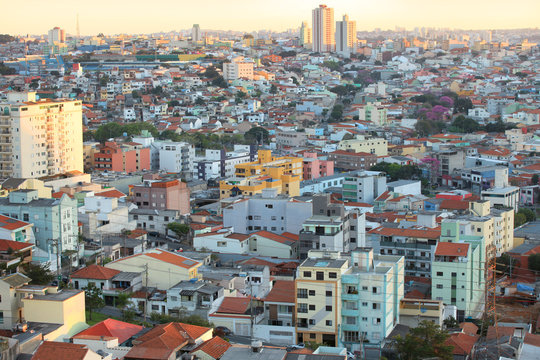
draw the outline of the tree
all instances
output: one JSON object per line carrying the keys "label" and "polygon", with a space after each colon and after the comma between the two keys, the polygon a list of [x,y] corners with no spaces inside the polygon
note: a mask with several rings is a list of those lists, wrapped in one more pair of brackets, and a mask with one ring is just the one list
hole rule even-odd
{"label": "tree", "polygon": [[277,88],[275,84],[271,84],[271,86],[269,92],[272,94],[277,94],[278,89]]}
{"label": "tree", "polygon": [[455,113],[468,113],[468,110],[473,108],[473,105],[471,99],[467,98],[459,98],[455,101],[454,112]]}
{"label": "tree", "polygon": [[481,129],[481,126],[474,120],[470,118],[468,118],[462,115],[460,115],[455,118],[450,127],[448,130],[452,132],[466,133],[470,133],[475,132]]}
{"label": "tree", "polygon": [[531,222],[535,220],[536,220],[536,216],[534,212],[531,210],[527,208],[521,208],[518,212],[518,214],[522,214],[525,216],[526,222]]}
{"label": "tree", "polygon": [[167,224],[167,229],[173,231],[179,238],[183,238],[185,235],[189,233],[190,229],[189,225],[176,222],[172,222],[172,223]]}
{"label": "tree", "polygon": [[245,133],[244,137],[246,141],[250,144],[269,143],[269,131],[262,127],[253,127]]}
{"label": "tree", "polygon": [[171,108],[175,107],[180,106],[180,104],[178,100],[172,100],[168,102],[168,107],[172,107]]}
{"label": "tree", "polygon": [[13,75],[17,73],[17,71],[13,68],[7,66],[2,62],[0,62],[0,75]]}
{"label": "tree", "polygon": [[47,285],[51,283],[55,279],[55,275],[51,272],[46,264],[39,263],[37,264],[32,263],[28,263],[23,266],[23,271],[25,275],[32,279],[31,283],[37,285]]}
{"label": "tree", "polygon": [[534,174],[531,178],[531,184],[533,185],[537,185],[539,181],[539,177],[538,174]]}
{"label": "tree", "polygon": [[533,271],[540,271],[540,254],[530,254],[528,258],[528,268]]}
{"label": "tree", "polygon": [[339,71],[340,69],[340,64],[334,61],[324,61],[323,64],[323,66],[331,70],[332,71]]}
{"label": "tree", "polygon": [[0,34],[0,44],[4,44],[15,41],[16,39],[16,38],[10,35],[6,34]]}
{"label": "tree", "polygon": [[496,258],[496,269],[498,274],[502,275],[509,274],[511,266],[515,266],[516,262],[516,260],[507,254],[506,253],[499,256],[501,257]]}
{"label": "tree", "polygon": [[523,213],[519,213],[519,212],[515,214],[514,221],[514,228],[516,228],[526,223],[527,221],[526,217]]}
{"label": "tree", "polygon": [[401,359],[406,360],[412,360],[430,358],[436,358],[442,360],[453,360],[453,347],[444,345],[449,336],[448,332],[442,329],[437,325],[429,321],[422,321],[416,328],[412,328],[408,334],[404,338],[398,335],[395,339],[395,343],[397,351]]}
{"label": "tree", "polygon": [[459,324],[457,320],[452,316],[450,316],[443,321],[443,324],[446,329],[458,328],[459,326]]}
{"label": "tree", "polygon": [[89,319],[92,320],[92,311],[102,308],[105,304],[102,291],[100,288],[96,287],[94,283],[89,283],[88,286],[83,288],[85,292],[85,301],[86,307],[89,312]]}
{"label": "tree", "polygon": [[330,121],[332,122],[336,122],[342,118],[343,112],[343,105],[339,104],[335,104],[330,114]]}
{"label": "tree", "polygon": [[212,80],[212,85],[215,86],[223,88],[227,88],[228,86],[228,82],[223,78],[224,77],[220,75],[218,76]]}
{"label": "tree", "polygon": [[206,102],[205,101],[202,97],[197,97],[196,101],[195,99],[195,104],[198,105],[205,105]]}
{"label": "tree", "polygon": [[115,300],[115,304],[117,308],[122,309],[123,309],[129,304],[131,296],[129,293],[119,293]]}

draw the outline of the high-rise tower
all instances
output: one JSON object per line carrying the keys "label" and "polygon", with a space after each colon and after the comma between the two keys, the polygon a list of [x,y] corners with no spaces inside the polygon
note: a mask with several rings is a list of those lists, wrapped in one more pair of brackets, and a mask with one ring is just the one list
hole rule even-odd
{"label": "high-rise tower", "polygon": [[313,43],[313,50],[316,52],[331,52],[335,50],[334,21],[334,13],[333,8],[329,8],[325,5],[321,5],[317,8],[313,9],[312,14]]}
{"label": "high-rise tower", "polygon": [[336,30],[335,34],[336,44],[336,52],[344,54],[349,54],[355,51],[357,42],[356,37],[356,21],[349,21],[348,15],[344,15],[342,21],[336,21]]}

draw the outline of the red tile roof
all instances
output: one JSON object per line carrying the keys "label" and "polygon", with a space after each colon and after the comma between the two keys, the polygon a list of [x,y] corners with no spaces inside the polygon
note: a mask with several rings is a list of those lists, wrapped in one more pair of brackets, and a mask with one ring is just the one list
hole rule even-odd
{"label": "red tile roof", "polygon": [[251,236],[258,235],[258,236],[278,242],[282,244],[292,245],[295,241],[294,239],[289,238],[270,232],[264,230],[253,233],[249,235]]}
{"label": "red tile roof", "polygon": [[455,333],[450,335],[450,337],[446,340],[445,345],[449,346],[453,346],[453,355],[460,355],[464,356],[470,354],[479,336],[473,335],[469,335],[462,333]]}
{"label": "red tile roof", "polygon": [[470,322],[462,322],[464,323],[460,323],[459,326],[462,330],[463,333],[470,335],[476,335],[478,331],[479,328],[474,323]]}
{"label": "red tile roof", "polygon": [[457,256],[466,257],[468,253],[469,245],[470,244],[462,243],[439,242],[436,247],[435,254],[437,256]]}
{"label": "red tile roof", "polygon": [[218,336],[216,336],[211,339],[203,343],[196,348],[191,352],[192,354],[198,351],[202,351],[214,359],[219,359],[228,349],[231,345],[226,341]]}
{"label": "red tile roof", "polygon": [[10,240],[0,239],[0,252],[6,252],[10,249],[14,251],[18,251],[29,248],[33,247],[34,245],[30,243],[27,243],[15,241]]}
{"label": "red tile roof", "polygon": [[71,274],[71,278],[90,279],[105,280],[112,279],[116,275],[120,273],[121,271],[93,264],[93,265],[88,266],[76,271]]}
{"label": "red tile roof", "polygon": [[89,350],[86,345],[61,342],[57,342],[45,341],[39,347],[32,357],[31,360],[82,360],[86,357]]}
{"label": "red tile roof", "polygon": [[448,199],[444,199],[440,204],[439,208],[441,209],[456,210],[465,210],[469,208],[469,203],[465,201]]}
{"label": "red tile roof", "polygon": [[138,325],[132,324],[109,318],[92,326],[89,328],[73,336],[73,338],[80,339],[99,339],[100,337],[117,338],[119,344],[121,344],[133,336],[141,331],[143,327]]}
{"label": "red tile roof", "polygon": [[29,223],[12,218],[7,216],[1,215],[0,216],[0,227],[5,229],[8,230],[16,230],[30,225],[30,223]]}
{"label": "red tile roof", "polygon": [[268,302],[293,303],[295,302],[295,286],[294,281],[282,280],[276,280],[271,290],[263,301]]}
{"label": "red tile roof", "polygon": [[218,310],[217,313],[236,314],[244,314],[247,312],[250,302],[250,298],[232,297],[225,297]]}
{"label": "red tile roof", "polygon": [[100,193],[96,193],[95,196],[107,197],[112,198],[121,198],[126,197],[126,194],[123,193],[115,189],[114,190],[110,190],[101,192]]}

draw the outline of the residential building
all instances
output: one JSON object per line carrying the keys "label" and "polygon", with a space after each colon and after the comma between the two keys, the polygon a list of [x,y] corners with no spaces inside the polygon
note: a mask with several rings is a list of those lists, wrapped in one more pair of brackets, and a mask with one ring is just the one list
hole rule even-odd
{"label": "residential building", "polygon": [[5,192],[5,196],[7,196],[7,193],[18,190],[37,190],[39,198],[52,198],[52,193],[53,189],[45,185],[43,181],[36,179],[13,178],[9,178],[3,182],[2,181],[1,187]]}
{"label": "residential building", "polygon": [[[473,316],[482,305],[485,287],[485,263],[482,262],[483,240],[482,236],[472,236],[466,227],[460,226],[460,222],[445,221],[442,225],[442,230],[446,237],[438,243],[435,253],[435,258],[432,264],[432,299],[441,300],[446,304],[458,306],[458,321],[462,321],[467,317]],[[458,242],[445,242],[450,240]]]}
{"label": "residential building", "polygon": [[254,62],[246,60],[244,57],[240,56],[231,60],[231,62],[227,62],[223,63],[223,76],[225,80],[229,80],[233,81],[239,79],[243,79],[252,80],[253,76]]}
{"label": "residential building", "polygon": [[402,195],[421,195],[421,180],[401,180],[394,181],[386,184],[389,191]]}
{"label": "residential building", "polygon": [[296,301],[295,305],[297,342],[302,343],[307,342],[324,343],[330,346],[337,346],[339,341],[339,329],[342,324],[342,304],[340,294],[342,294],[342,277],[350,265],[348,259],[337,258],[337,253],[333,253],[333,257],[327,256],[322,252],[318,254],[312,253],[298,268],[295,281],[296,295]]}
{"label": "residential building", "polygon": [[53,357],[58,360],[103,360],[102,356],[89,348],[85,345],[81,344],[68,343],[60,341],[44,341],[37,349],[30,359],[36,360],[49,359]]}
{"label": "residential building", "polygon": [[146,287],[154,287],[160,290],[166,290],[175,284],[184,280],[199,279],[198,268],[203,264],[178,254],[160,249],[154,249],[144,253],[128,256],[106,264],[107,268],[119,270],[125,272],[143,272],[143,285]]}
{"label": "residential building", "polygon": [[458,149],[450,149],[441,151],[435,154],[436,157],[439,162],[440,166],[438,173],[441,177],[445,175],[452,175],[456,171],[461,171],[461,169],[465,168],[465,163],[466,151],[463,149],[456,148]]}
{"label": "residential building", "polygon": [[132,201],[141,209],[175,210],[180,212],[182,215],[190,213],[190,191],[185,182],[175,179],[174,180],[150,179],[146,178],[142,185],[135,185],[130,188],[130,194]]}
{"label": "residential building", "polygon": [[357,43],[356,26],[356,21],[349,21],[349,17],[345,14],[342,21],[336,21],[335,41],[336,47],[336,52],[346,55],[356,52]]}
{"label": "residential building", "polygon": [[416,224],[396,224],[386,223],[379,227],[369,231],[368,234],[369,238],[367,242],[374,248],[375,253],[386,255],[394,255],[405,256],[405,275],[410,276],[428,277],[431,276],[431,265],[434,258],[434,254],[437,243],[442,232],[436,223],[436,215],[427,213],[425,214],[418,214]]}
{"label": "residential building", "polygon": [[178,210],[162,210],[147,208],[143,208],[139,209],[133,209],[129,211],[129,221],[135,221],[137,228],[145,230],[149,232],[155,232],[164,235],[168,234],[168,230],[167,225],[172,222],[174,222],[179,219],[181,214]]}
{"label": "residential building", "polygon": [[242,145],[234,144],[234,151],[226,152],[225,149],[218,150],[206,149],[204,158],[200,158],[195,161],[194,177],[201,180],[206,180],[224,177],[230,177],[234,175],[236,171],[235,165],[251,162],[257,159],[256,147],[251,145]]}
{"label": "residential building", "polygon": [[67,250],[78,250],[78,230],[77,201],[64,194],[58,199],[47,199],[39,198],[37,190],[20,190],[9,193],[8,197],[0,198],[0,213],[23,221],[32,223],[35,239],[35,244],[37,248],[34,253],[35,259],[41,261],[51,261],[54,269],[56,268],[56,256],[52,255],[58,250],[61,253]]}
{"label": "residential building", "polygon": [[198,42],[202,40],[202,36],[201,31],[199,24],[194,24],[192,28],[192,34],[191,38],[192,42]]}
{"label": "residential building", "polygon": [[136,292],[142,288],[142,272],[125,272],[93,264],[73,272],[70,276],[72,280],[74,289],[83,289],[92,284],[101,290],[106,304],[114,306],[116,297],[122,293],[126,294]]}
{"label": "residential building", "polygon": [[387,190],[385,173],[375,172],[367,171],[369,172],[362,172],[356,175],[349,176],[344,178],[342,195],[343,201],[350,202],[358,202],[372,204],[374,200]]}
{"label": "residential building", "polygon": [[102,197],[99,193],[94,196],[86,196],[84,199],[84,205],[78,208],[78,221],[82,223],[82,233],[84,237],[94,239],[109,234],[118,234],[125,230],[129,231],[134,230],[137,226],[136,222],[128,219],[128,207],[123,201],[119,201],[119,197],[126,196],[118,191],[118,195],[112,194],[110,195],[104,192]]}
{"label": "residential building", "polygon": [[229,342],[222,338],[218,336],[214,336],[214,337],[206,341],[200,345],[190,352],[190,355],[194,356],[199,359],[216,360],[221,359],[227,350],[233,346]]}
{"label": "residential building", "polygon": [[300,29],[300,45],[304,46],[306,48],[311,48],[312,44],[312,30],[309,26],[307,22],[303,21],[301,26]]}
{"label": "residential building", "polygon": [[371,102],[359,108],[358,112],[359,116],[359,120],[363,121],[367,121],[379,126],[384,126],[388,124],[388,109],[382,105],[378,102],[372,103]]}
{"label": "residential building", "polygon": [[55,43],[65,43],[66,38],[65,34],[65,30],[58,27],[54,27],[54,28],[48,31],[48,39],[49,45],[53,45]]}
{"label": "residential building", "polygon": [[405,262],[403,256],[374,254],[372,248],[358,248],[351,252],[351,265],[341,276],[341,312],[340,343],[345,344],[350,351],[361,351],[361,344],[365,339],[371,343],[380,343],[391,333],[400,316],[400,302],[404,296],[404,270]]}
{"label": "residential building", "polygon": [[248,242],[249,244],[249,253],[254,253],[260,256],[265,256],[286,259],[288,258],[293,259],[297,259],[297,255],[298,245],[297,247],[298,235],[285,232],[280,235],[263,230],[250,234]]}
{"label": "residential building", "polygon": [[329,52],[333,52],[335,49],[334,20],[334,12],[333,8],[330,8],[325,5],[320,5],[319,7],[312,10],[312,23],[313,45],[313,51],[322,53]]}
{"label": "residential building", "polygon": [[299,259],[306,259],[310,250],[341,251],[347,252],[353,250],[357,247],[363,247],[365,243],[365,215],[356,213],[355,210],[346,210],[342,203],[333,203],[330,199],[330,194],[318,194],[313,197],[313,215],[305,220],[302,225],[302,229],[299,234],[298,248],[297,252]]}
{"label": "residential building", "polygon": [[274,280],[272,289],[263,300],[264,302],[264,318],[262,322],[254,325],[254,336],[259,339],[276,344],[280,344],[284,345],[291,344],[296,342],[295,322],[295,298],[296,294],[295,289],[295,282],[287,280]]}
{"label": "residential building", "polygon": [[442,300],[421,299],[409,298],[404,298],[400,300],[399,319],[399,324],[411,327],[416,327],[423,321],[428,321],[440,326],[443,324],[444,316],[444,304]]}
{"label": "residential building", "polygon": [[203,319],[207,317],[208,312],[216,302],[222,300],[224,293],[223,287],[214,285],[203,281],[182,281],[167,290],[167,310],[169,315],[175,316],[179,316],[181,312],[185,312],[202,314]]}
{"label": "residential building", "polygon": [[33,245],[35,244],[35,240],[34,233],[32,228],[33,224],[31,223],[22,221],[15,218],[7,217],[9,216],[0,215],[0,239],[12,241],[16,242],[27,243]]}
{"label": "residential building", "polygon": [[246,336],[251,336],[251,322],[253,317],[253,324],[258,324],[264,319],[264,308],[262,302],[255,298],[245,297],[224,297],[223,300],[217,309],[208,315],[208,320],[217,326],[224,326],[230,329],[235,335]]}
{"label": "residential building", "polygon": [[338,149],[339,150],[351,151],[359,153],[368,153],[377,155],[379,157],[388,155],[388,147],[387,140],[380,138],[369,138],[361,136],[357,136],[357,139],[343,140],[339,142]]}
{"label": "residential building", "polygon": [[276,145],[278,149],[286,148],[291,147],[301,147],[306,146],[307,142],[307,136],[306,132],[291,131],[287,131],[278,130],[276,133]]}
{"label": "residential building", "polygon": [[336,150],[328,154],[328,159],[334,162],[334,167],[338,170],[343,171],[366,170],[377,164],[377,155],[373,153],[361,152],[356,152],[349,150]]}
{"label": "residential building", "polygon": [[141,144],[133,142],[118,144],[114,142],[106,142],[102,145],[98,145],[99,151],[94,154],[94,166],[95,170],[121,172],[130,173],[143,170],[150,170],[150,149],[142,146]]}
{"label": "residential building", "polygon": [[152,143],[152,147],[158,147],[159,151],[158,155],[159,161],[158,169],[165,172],[182,174],[183,177],[189,179],[193,177],[194,167],[195,150],[193,145],[183,142],[175,142],[161,141]]}
{"label": "residential building", "polygon": [[171,360],[180,357],[182,353],[187,353],[212,338],[212,328],[210,328],[180,323],[168,323],[154,326],[151,330],[132,341],[133,346],[123,359],[129,360]]}
{"label": "residential building", "polygon": [[259,150],[257,161],[246,163],[236,165],[236,169],[235,176],[226,180],[220,181],[220,198],[225,198],[242,194],[250,196],[259,193],[265,188],[273,188],[278,189],[278,193],[283,193],[289,196],[298,196],[300,182],[302,178],[302,159],[295,157],[273,157],[270,150]]}
{"label": "residential building", "polygon": [[27,93],[8,93],[7,103],[0,103],[0,178],[5,179],[10,177],[25,178],[36,178],[65,173],[71,171],[83,172],[82,105],[81,101],[75,100],[53,100],[49,99],[37,100],[35,91]]}
{"label": "residential building", "polygon": [[517,212],[519,208],[520,188],[515,186],[508,186],[501,188],[493,188],[486,190],[482,190],[481,195],[483,200],[489,200],[492,206],[500,206],[504,207],[513,208]]}
{"label": "residential building", "polygon": [[307,180],[316,179],[322,177],[330,176],[334,175],[334,161],[328,160],[323,160],[318,158],[316,153],[307,152],[303,154],[303,180]]}
{"label": "residential building", "polygon": [[193,247],[200,252],[203,249],[207,249],[213,252],[240,254],[247,253],[249,249],[248,235],[233,232],[230,230],[224,230],[226,231],[209,232],[196,235],[193,240]]}
{"label": "residential building", "polygon": [[302,228],[301,224],[306,219],[312,215],[312,204],[308,202],[300,201],[292,199],[284,195],[278,195],[278,189],[265,189],[259,194],[243,199],[234,202],[223,209],[223,226],[233,228],[235,232],[246,234],[262,230],[278,233],[287,232],[297,234]]}

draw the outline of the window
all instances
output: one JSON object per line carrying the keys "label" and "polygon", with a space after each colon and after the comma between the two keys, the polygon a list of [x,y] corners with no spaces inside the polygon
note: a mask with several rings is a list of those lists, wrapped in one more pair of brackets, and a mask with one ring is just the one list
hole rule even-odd
{"label": "window", "polygon": [[159,305],[152,305],[152,310],[158,311],[159,309]]}
{"label": "window", "polygon": [[315,311],[315,305],[311,304],[309,306],[309,310],[311,311]]}
{"label": "window", "polygon": [[337,276],[336,272],[329,272],[329,278],[334,279],[338,278],[337,277]]}
{"label": "window", "polygon": [[372,309],[377,310],[381,309],[380,308],[380,304],[376,303],[373,303],[372,305]]}
{"label": "window", "polygon": [[443,276],[443,272],[437,272],[436,275],[439,276]]}
{"label": "window", "polygon": [[307,298],[308,296],[307,289],[297,289],[297,297],[300,298]]}
{"label": "window", "polygon": [[368,303],[366,302],[362,302],[362,306],[367,307],[368,305]]}
{"label": "window", "polygon": [[307,313],[308,311],[308,307],[306,303],[298,303],[298,313]]}
{"label": "window", "polygon": [[346,310],[358,310],[358,307],[356,302],[349,301],[345,301],[347,302],[344,302],[344,306]]}
{"label": "window", "polygon": [[318,272],[320,271],[316,272],[316,279],[319,280],[324,280],[324,272]]}
{"label": "window", "polygon": [[326,320],[326,326],[332,326],[332,321],[330,320]]}
{"label": "window", "polygon": [[326,291],[326,297],[332,297],[332,291]]}
{"label": "window", "polygon": [[314,333],[310,333],[310,339],[316,339],[316,334]]}
{"label": "window", "polygon": [[315,296],[315,290],[309,290],[309,296]]}
{"label": "window", "polygon": [[178,297],[176,296],[172,296],[170,297],[171,301],[178,301]]}
{"label": "window", "polygon": [[326,305],[325,310],[331,312],[332,310],[332,306],[330,305]]}
{"label": "window", "polygon": [[304,271],[303,274],[304,277],[309,278],[311,277],[311,271]]}
{"label": "window", "polygon": [[367,286],[362,286],[362,290],[365,291],[369,290],[368,289]]}
{"label": "window", "polygon": [[309,319],[309,325],[315,325],[315,320],[313,319]]}
{"label": "window", "polygon": [[373,287],[372,289],[372,293],[375,294],[377,294],[378,290],[377,291],[377,287]]}
{"label": "window", "polygon": [[438,289],[443,289],[443,285],[441,284],[437,284],[436,287]]}
{"label": "window", "polygon": [[4,317],[3,312],[0,312],[0,324],[3,324],[4,322]]}
{"label": "window", "polygon": [[352,317],[349,316],[345,317],[345,323],[349,325],[355,325],[356,323],[356,317]]}
{"label": "window", "polygon": [[344,341],[347,342],[359,342],[359,332],[357,331],[345,331],[343,332],[344,336]]}

